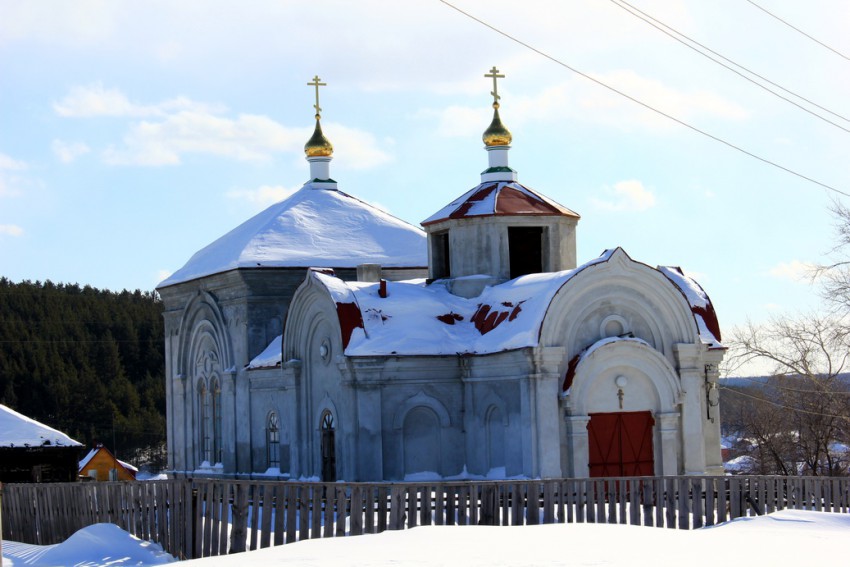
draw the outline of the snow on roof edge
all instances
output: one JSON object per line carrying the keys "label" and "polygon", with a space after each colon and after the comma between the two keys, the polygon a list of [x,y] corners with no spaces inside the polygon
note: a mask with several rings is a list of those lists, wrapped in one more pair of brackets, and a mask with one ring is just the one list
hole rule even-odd
{"label": "snow on roof edge", "polygon": [[[0,422],[3,426],[0,430],[0,447],[30,446],[35,447],[49,446],[72,447],[79,447],[83,445],[62,432],[26,416],[0,403]],[[14,441],[7,441],[10,437],[17,436]]]}

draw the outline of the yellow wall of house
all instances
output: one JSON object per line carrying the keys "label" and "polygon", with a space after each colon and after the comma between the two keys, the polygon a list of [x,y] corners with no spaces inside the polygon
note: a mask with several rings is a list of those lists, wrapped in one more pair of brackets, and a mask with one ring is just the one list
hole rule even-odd
{"label": "yellow wall of house", "polygon": [[118,480],[127,481],[136,480],[132,473],[119,464],[115,458],[105,450],[100,450],[80,472],[80,476],[92,476],[89,471],[96,471],[96,481],[106,481],[110,480],[110,470],[117,469],[118,473]]}

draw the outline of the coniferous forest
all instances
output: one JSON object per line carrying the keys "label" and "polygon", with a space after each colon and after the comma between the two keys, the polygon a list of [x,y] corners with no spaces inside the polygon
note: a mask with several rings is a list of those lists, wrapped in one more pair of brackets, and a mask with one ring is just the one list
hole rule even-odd
{"label": "coniferous forest", "polygon": [[100,442],[114,452],[118,458],[136,465],[148,465],[155,470],[164,467],[165,445],[164,343],[161,303],[154,292],[113,292],[75,284],[55,284],[49,281],[15,283],[0,277],[0,403],[67,434],[89,447]]}

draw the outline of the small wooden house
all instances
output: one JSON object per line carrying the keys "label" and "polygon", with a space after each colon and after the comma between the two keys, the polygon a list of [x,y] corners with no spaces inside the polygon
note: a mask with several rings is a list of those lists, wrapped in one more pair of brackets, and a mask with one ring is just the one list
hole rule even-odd
{"label": "small wooden house", "polygon": [[107,448],[102,445],[98,445],[89,452],[79,463],[79,473],[80,477],[101,481],[132,481],[136,479],[137,468],[116,458]]}
{"label": "small wooden house", "polygon": [[25,416],[4,405],[0,405],[0,482],[4,483],[23,482],[69,482],[77,480],[77,463],[82,445],[61,432]]}

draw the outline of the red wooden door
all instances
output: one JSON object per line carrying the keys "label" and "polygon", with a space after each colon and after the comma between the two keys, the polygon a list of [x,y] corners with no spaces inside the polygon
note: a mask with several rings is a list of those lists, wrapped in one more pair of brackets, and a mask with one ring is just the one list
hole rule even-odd
{"label": "red wooden door", "polygon": [[652,440],[652,429],[655,422],[650,411],[643,412],[591,413],[588,425],[589,459],[590,477],[641,476],[654,476],[654,466]]}

